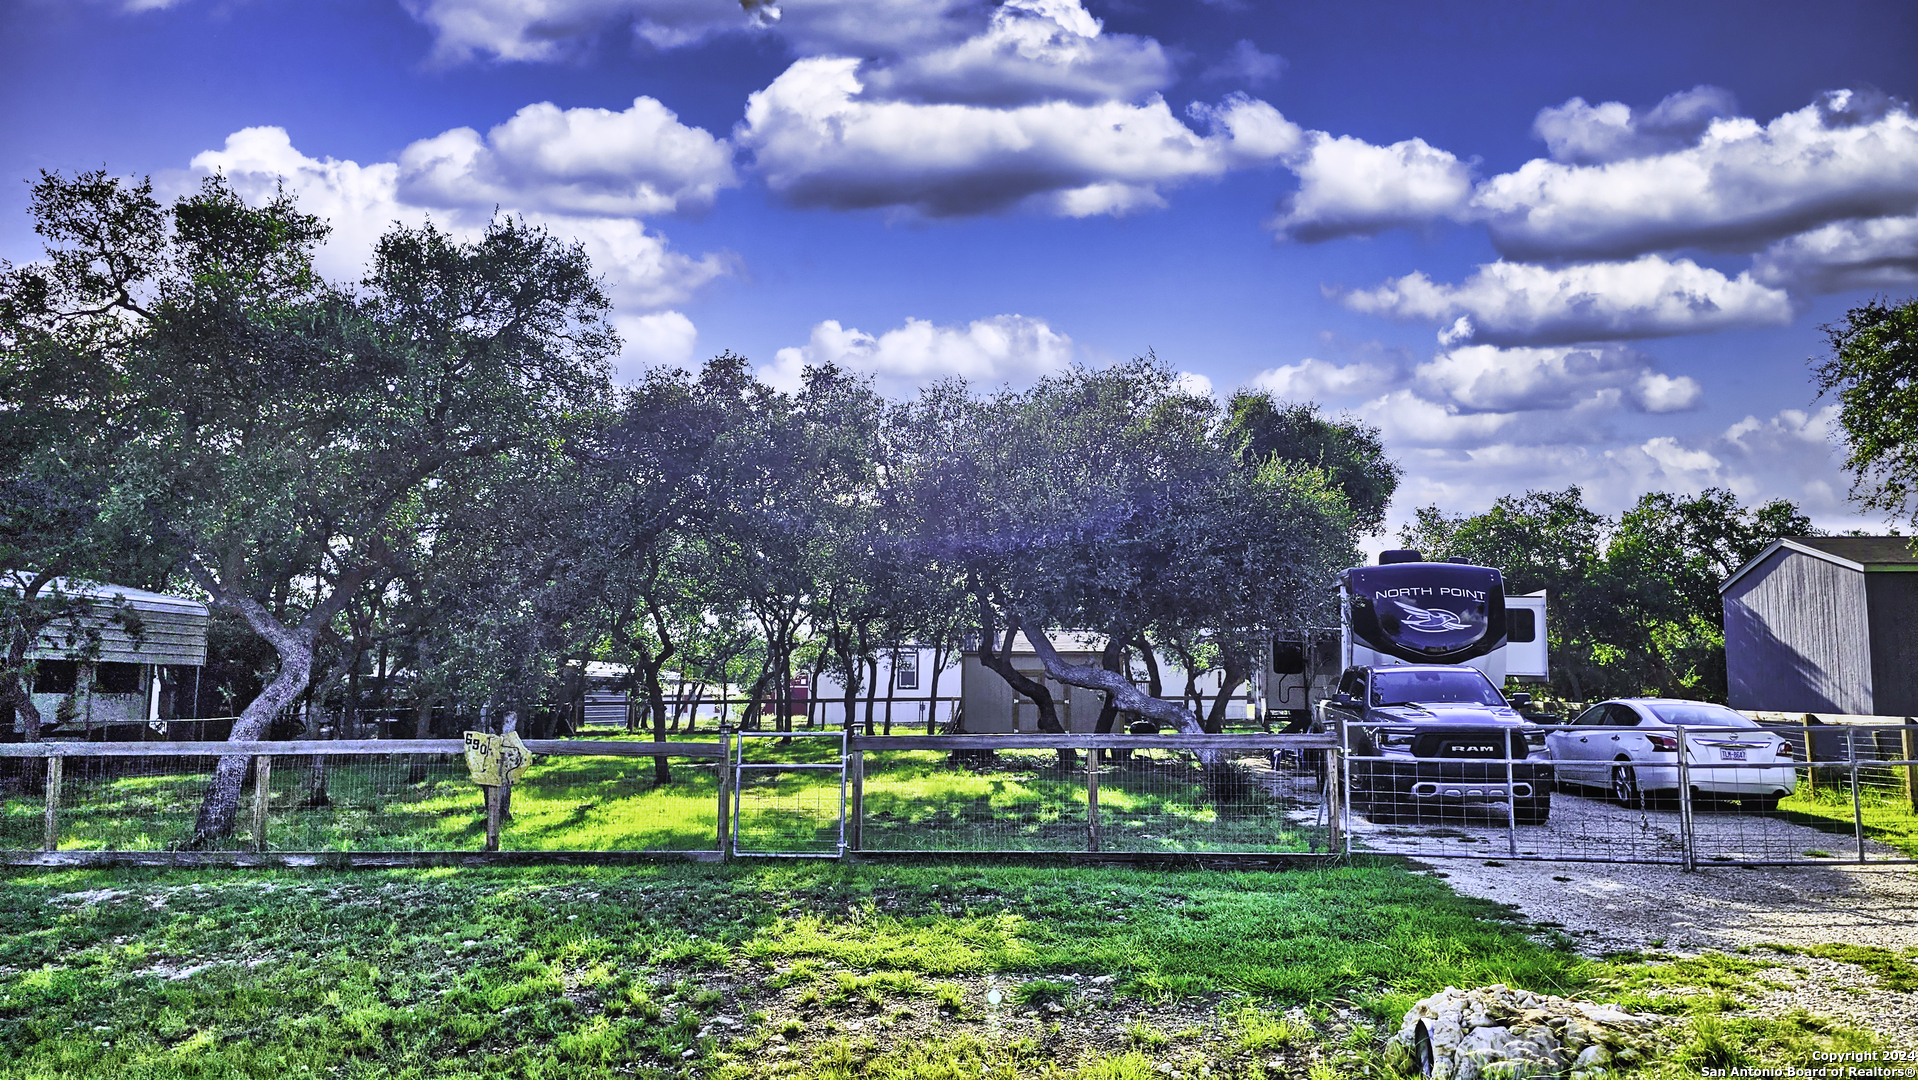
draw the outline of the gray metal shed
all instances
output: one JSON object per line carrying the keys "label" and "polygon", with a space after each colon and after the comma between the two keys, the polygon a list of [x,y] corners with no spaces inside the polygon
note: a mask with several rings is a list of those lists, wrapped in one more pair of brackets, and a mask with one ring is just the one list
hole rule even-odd
{"label": "gray metal shed", "polygon": [[1885,536],[1780,538],[1729,576],[1719,589],[1723,613],[1730,706],[1740,709],[1900,716],[1918,714],[1918,561],[1907,537]]}

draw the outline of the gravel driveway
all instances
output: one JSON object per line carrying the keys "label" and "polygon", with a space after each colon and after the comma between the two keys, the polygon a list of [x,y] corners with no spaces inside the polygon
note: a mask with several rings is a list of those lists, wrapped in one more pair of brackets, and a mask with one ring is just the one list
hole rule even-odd
{"label": "gravel driveway", "polygon": [[[1407,854],[1460,892],[1511,906],[1528,923],[1568,935],[1580,951],[1593,955],[1623,951],[1692,954],[1774,944],[1808,947],[1826,943],[1877,945],[1897,951],[1918,946],[1918,867],[1817,861],[1793,866],[1745,866],[1706,861],[1707,851],[1823,852],[1856,858],[1856,840],[1779,820],[1733,812],[1699,814],[1700,868],[1689,872],[1677,865],[1511,860],[1503,812],[1475,809],[1443,827],[1377,825],[1354,820],[1355,848]],[[1770,977],[1786,987],[1759,994],[1750,1005],[1767,1013],[1800,1008],[1876,1031],[1891,1046],[1918,1048],[1918,995],[1879,989],[1874,978],[1856,965],[1793,955]],[[1604,853],[1678,856],[1676,814],[1637,810],[1563,793],[1555,795],[1552,818],[1543,826],[1516,830],[1520,851],[1602,858]],[[1897,851],[1867,840],[1868,857],[1896,857]],[[1440,851],[1475,857],[1430,857]]]}

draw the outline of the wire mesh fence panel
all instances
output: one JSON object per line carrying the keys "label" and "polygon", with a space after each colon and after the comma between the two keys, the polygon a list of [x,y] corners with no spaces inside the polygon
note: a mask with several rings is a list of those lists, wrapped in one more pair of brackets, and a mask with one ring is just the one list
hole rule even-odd
{"label": "wire mesh fence panel", "polygon": [[740,765],[737,775],[737,807],[734,828],[734,850],[741,854],[786,854],[837,855],[842,848],[844,791],[839,769],[770,764]]}
{"label": "wire mesh fence panel", "polygon": [[1803,763],[1799,741],[1778,730],[1690,727],[1685,729],[1687,790],[1691,815],[1692,853],[1697,864],[1818,862],[1856,856],[1855,829],[1848,798],[1842,805],[1842,815],[1819,811],[1813,793],[1820,784],[1849,791],[1848,768],[1831,769]]}
{"label": "wire mesh fence panel", "polygon": [[[1532,752],[1515,737],[1508,752],[1495,737],[1478,758],[1414,758],[1398,755],[1353,755],[1348,762],[1350,840],[1355,850],[1433,857],[1513,858],[1551,860],[1681,863],[1686,859],[1686,829],[1679,801],[1652,790],[1617,790],[1614,761]],[[1579,735],[1606,738],[1611,729],[1583,729]]]}
{"label": "wire mesh fence panel", "polygon": [[28,850],[40,848],[44,842],[45,826],[47,762],[43,758],[0,758],[0,850]]}
{"label": "wire mesh fence panel", "polygon": [[336,851],[399,852],[478,849],[483,843],[485,822],[482,791],[471,782],[462,756],[444,753],[275,755],[270,776],[266,834],[268,851],[305,852]]}
{"label": "wire mesh fence panel", "polygon": [[740,854],[803,855],[838,855],[843,850],[845,797],[845,732],[739,732],[734,773],[733,851]]}
{"label": "wire mesh fence panel", "polygon": [[[218,759],[209,757],[144,756],[68,757],[63,762],[59,802],[57,847],[62,850],[105,850],[110,851],[237,850],[251,840],[238,823],[225,834],[197,837],[194,829]],[[253,769],[250,761],[239,804],[244,805],[252,793]],[[44,758],[35,763],[44,768]]]}
{"label": "wire mesh fence panel", "polygon": [[1039,749],[965,750],[923,750],[865,752],[860,847],[868,851],[980,852],[1077,851],[1087,848],[1086,781],[1082,754]]}
{"label": "wire mesh fence panel", "polygon": [[1320,756],[1294,752],[1230,755],[1208,767],[1193,753],[1171,748],[1159,747],[1104,754],[1098,778],[1099,843],[1102,851],[1312,853],[1328,851],[1330,830],[1321,781]]}
{"label": "wire mesh fence panel", "polygon": [[[1848,727],[1844,756],[1857,762],[1855,799],[1850,790],[1849,767],[1842,783],[1823,784],[1834,792],[1828,797],[1821,788],[1820,810],[1838,802],[1837,810],[1856,810],[1856,833],[1862,836],[1862,858],[1868,861],[1903,861],[1918,858],[1918,763],[1918,726]],[[1854,838],[1854,857],[1859,856]]]}
{"label": "wire mesh fence panel", "polygon": [[[721,759],[666,758],[664,776],[653,757],[541,755],[511,787],[508,817],[501,823],[501,850],[544,850],[666,852],[713,851],[717,849],[719,775],[727,764]],[[477,786],[468,784],[473,803],[480,804]]]}

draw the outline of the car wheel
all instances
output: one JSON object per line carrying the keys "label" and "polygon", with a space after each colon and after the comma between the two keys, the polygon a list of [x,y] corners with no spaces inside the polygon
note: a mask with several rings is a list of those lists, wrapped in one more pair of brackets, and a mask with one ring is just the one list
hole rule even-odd
{"label": "car wheel", "polygon": [[1770,796],[1747,796],[1740,799],[1741,803],[1746,809],[1758,812],[1769,812],[1776,811],[1780,800],[1777,795]]}
{"label": "car wheel", "polygon": [[1535,826],[1545,824],[1550,814],[1550,796],[1530,799],[1521,799],[1514,803],[1514,818],[1517,824]]}
{"label": "car wheel", "polygon": [[1611,771],[1611,795],[1620,804],[1631,806],[1638,805],[1642,794],[1637,781],[1635,770],[1631,765],[1615,765]]}

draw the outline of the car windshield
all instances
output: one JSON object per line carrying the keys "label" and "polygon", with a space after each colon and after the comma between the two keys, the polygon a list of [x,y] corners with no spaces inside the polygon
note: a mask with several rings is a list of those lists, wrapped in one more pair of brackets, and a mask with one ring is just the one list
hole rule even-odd
{"label": "car windshield", "polygon": [[1676,726],[1757,728],[1761,726],[1755,721],[1727,707],[1704,703],[1646,703],[1643,707],[1649,710],[1662,722]]}
{"label": "car windshield", "polygon": [[1372,705],[1385,706],[1411,703],[1466,703],[1498,706],[1506,704],[1498,691],[1484,675],[1475,669],[1466,668],[1457,670],[1407,670],[1374,672],[1372,682]]}

